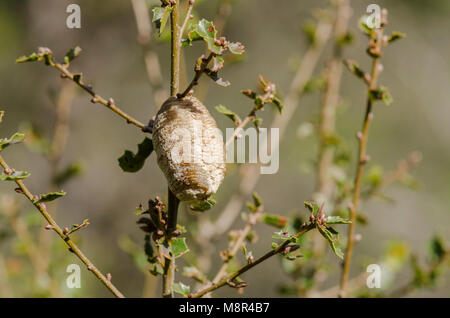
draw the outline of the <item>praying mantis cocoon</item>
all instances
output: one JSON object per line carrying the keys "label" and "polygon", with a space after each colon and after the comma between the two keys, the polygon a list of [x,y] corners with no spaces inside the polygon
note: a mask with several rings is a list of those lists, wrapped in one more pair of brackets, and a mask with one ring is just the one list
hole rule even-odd
{"label": "praying mantis cocoon", "polygon": [[224,146],[222,135],[209,111],[197,98],[190,96],[179,99],[172,96],[164,102],[156,116],[153,127],[153,138],[154,148],[157,155],[157,162],[168,181],[169,188],[179,200],[191,202],[206,200],[217,191],[225,175]]}

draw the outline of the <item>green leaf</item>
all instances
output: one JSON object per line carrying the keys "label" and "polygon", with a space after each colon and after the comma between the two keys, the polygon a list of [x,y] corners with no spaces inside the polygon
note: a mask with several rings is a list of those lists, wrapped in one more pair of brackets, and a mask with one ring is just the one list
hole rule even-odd
{"label": "green leaf", "polygon": [[209,50],[214,53],[219,55],[222,53],[223,49],[222,47],[216,44],[214,40],[216,39],[217,31],[214,26],[212,22],[202,19],[198,24],[196,28],[195,27],[195,32],[206,42]]}
{"label": "green leaf", "polygon": [[175,238],[170,244],[170,250],[172,254],[175,258],[177,258],[183,255],[189,251],[189,249],[186,243],[186,239],[184,238]]}
{"label": "green leaf", "polygon": [[272,97],[271,103],[276,106],[276,107],[280,114],[281,114],[284,107],[284,106],[279,98],[275,97],[273,99]]}
{"label": "green leaf", "polygon": [[272,214],[263,214],[262,219],[262,221],[268,225],[274,226],[280,228],[284,228],[287,224],[287,219],[286,217]]}
{"label": "green leaf", "polygon": [[253,197],[254,204],[256,207],[260,207],[262,204],[262,200],[258,194],[257,192],[253,192],[252,195],[252,199]]}
{"label": "green leaf", "polygon": [[445,258],[446,252],[446,248],[443,240],[441,236],[437,236],[433,237],[430,243],[430,245],[431,259],[436,262],[440,262]]}
{"label": "green leaf", "polygon": [[232,120],[235,125],[239,125],[239,124],[241,121],[238,115],[226,107],[222,105],[219,105],[215,107],[217,111],[218,111],[226,116]]}
{"label": "green leaf", "polygon": [[30,176],[30,174],[29,172],[21,171],[13,171],[12,173],[8,175],[4,173],[0,176],[0,180],[5,181],[15,181],[24,179]]}
{"label": "green leaf", "polygon": [[370,167],[369,171],[368,171],[366,179],[373,187],[378,187],[383,181],[384,174],[383,167],[379,165],[373,165],[375,166]]}
{"label": "green leaf", "polygon": [[8,139],[9,138],[0,139],[0,151],[4,150],[4,149],[10,145],[22,142],[24,140],[25,136],[24,134],[19,133],[15,133],[12,137]]}
{"label": "green leaf", "polygon": [[156,7],[152,9],[153,15],[152,22],[154,22],[156,26],[159,30],[159,34],[162,34],[164,30],[171,12],[172,8],[171,6],[167,6],[163,7]]}
{"label": "green leaf", "polygon": [[343,259],[344,254],[343,253],[339,247],[339,241],[338,232],[333,229],[333,228],[329,227],[317,226],[317,228],[322,236],[328,241],[331,248],[335,254],[337,256],[342,259]]}
{"label": "green leaf", "polygon": [[240,55],[244,53],[245,52],[245,48],[243,44],[239,42],[232,42],[228,44],[228,48],[231,53],[233,54]]}
{"label": "green leaf", "polygon": [[305,207],[309,210],[311,214],[315,216],[318,212],[320,209],[320,207],[316,204],[318,203],[306,201],[304,203]]}
{"label": "green leaf", "polygon": [[329,224],[350,224],[351,222],[350,220],[342,218],[343,217],[337,216],[328,216],[326,219],[326,223]]}
{"label": "green leaf", "polygon": [[359,78],[364,79],[365,77],[365,72],[362,70],[357,62],[353,60],[347,60],[346,59],[345,64],[350,71],[351,72],[356,76]]}
{"label": "green leaf", "polygon": [[4,111],[0,111],[0,124],[2,122],[4,115],[5,112]]}
{"label": "green leaf", "polygon": [[39,55],[33,52],[31,55],[27,56],[23,56],[16,59],[16,63],[32,62],[35,61],[39,60]]}
{"label": "green leaf", "polygon": [[66,54],[64,57],[64,60],[65,64],[70,64],[71,60],[72,61],[81,53],[82,49],[78,46],[74,47],[76,48],[71,48]]}
{"label": "green leaf", "polygon": [[204,201],[199,201],[194,203],[190,205],[190,209],[194,211],[201,212],[207,211],[208,210],[212,208],[216,203],[216,202],[214,199],[210,198]]}
{"label": "green leaf", "polygon": [[193,266],[188,266],[190,267],[184,267],[183,270],[183,276],[187,277],[192,278],[201,283],[205,283],[207,280],[207,278],[205,274],[203,273],[197,268]]}
{"label": "green leaf", "polygon": [[377,89],[368,91],[369,97],[371,99],[374,101],[379,100],[383,101],[386,105],[390,105],[393,101],[392,97],[389,92],[387,87],[381,86]]}
{"label": "green leaf", "polygon": [[395,41],[405,37],[406,35],[406,34],[399,32],[393,32],[389,38],[388,41],[389,44]]}
{"label": "green leaf", "polygon": [[58,199],[58,198],[66,195],[66,192],[62,191],[58,191],[60,192],[51,192],[46,194],[42,194],[39,200],[35,201],[37,203],[49,202],[54,200]]}
{"label": "green leaf", "polygon": [[53,181],[59,186],[67,182],[71,179],[79,175],[83,172],[83,167],[81,163],[79,162],[74,162],[65,167],[62,171],[59,172],[54,176]]}
{"label": "green leaf", "polygon": [[120,168],[125,172],[136,172],[140,170],[143,166],[146,160],[153,151],[153,145],[152,140],[146,137],[138,146],[138,151],[135,156],[132,151],[126,150],[125,153],[118,159]]}
{"label": "green leaf", "polygon": [[176,293],[183,295],[184,297],[188,297],[188,296],[190,293],[190,286],[184,284],[180,282],[178,283],[173,284],[173,291]]}

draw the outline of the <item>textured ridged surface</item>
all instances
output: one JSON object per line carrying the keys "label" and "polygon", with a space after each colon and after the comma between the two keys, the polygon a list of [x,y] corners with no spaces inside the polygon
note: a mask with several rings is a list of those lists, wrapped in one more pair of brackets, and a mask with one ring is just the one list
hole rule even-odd
{"label": "textured ridged surface", "polygon": [[217,191],[224,177],[225,171],[223,138],[218,129],[215,121],[206,108],[196,97],[186,97],[180,100],[171,96],[161,107],[156,117],[153,128],[153,141],[158,164],[166,176],[170,190],[182,201],[191,201],[206,200],[209,196]]}

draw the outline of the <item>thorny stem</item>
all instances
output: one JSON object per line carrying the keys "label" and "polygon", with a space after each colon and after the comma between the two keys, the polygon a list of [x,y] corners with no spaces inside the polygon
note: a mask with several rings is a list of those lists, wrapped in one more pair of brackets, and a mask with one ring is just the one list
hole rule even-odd
{"label": "thorny stem", "polygon": [[[54,220],[51,216],[47,211],[46,207],[43,203],[39,203],[35,200],[33,195],[26,186],[22,180],[15,180],[15,182],[18,186],[20,188],[20,192],[24,194],[27,198],[43,216],[46,219],[50,226],[61,238],[68,246],[70,251],[74,253],[87,267],[87,269],[93,273],[116,297],[120,298],[124,298],[124,295],[113,285],[111,281],[106,278],[95,266],[82,252],[75,243],[71,240],[70,236],[66,235],[60,227]],[[0,156],[0,164],[3,168],[5,173],[7,174],[12,171],[4,160],[2,156]]]}
{"label": "thorny stem", "polygon": [[[172,5],[172,9],[170,14],[171,26],[171,73],[170,96],[176,96],[179,90],[180,72],[180,62],[181,44],[179,40],[179,35],[180,31],[178,23],[179,17],[178,3]],[[168,298],[173,298],[173,288],[175,272],[175,258],[173,255],[171,259],[165,258],[163,278],[163,297]],[[179,201],[169,188],[168,191],[168,237],[166,237],[167,245],[170,241],[172,232],[176,229]]]}
{"label": "thorny stem", "polygon": [[59,70],[62,74],[64,78],[68,78],[74,82],[80,87],[90,94],[93,97],[91,101],[94,103],[99,103],[110,109],[117,114],[123,118],[126,119],[127,123],[131,123],[141,129],[146,126],[140,122],[124,112],[116,106],[112,99],[107,100],[101,96],[95,93],[92,87],[84,83],[81,78],[78,77],[79,74],[74,74],[69,71],[66,66],[59,63],[55,62],[50,58],[49,61],[49,65]]}
{"label": "thorny stem", "polygon": [[[248,264],[242,267],[233,273],[223,278],[215,284],[214,282],[206,288],[200,290],[193,294],[189,295],[190,298],[200,298],[209,293],[232,282],[236,278],[249,270],[255,266],[259,264],[273,256],[278,254],[284,251],[288,244],[292,242],[291,239],[287,239],[277,247],[268,252],[259,258]],[[299,232],[292,236],[292,239],[296,239],[303,235],[309,231],[315,228],[315,224],[311,223],[303,227]]]}
{"label": "thorny stem", "polygon": [[239,250],[243,245],[245,239],[249,234],[253,228],[256,223],[257,218],[261,215],[262,207],[259,207],[257,211],[248,215],[248,221],[244,229],[240,233],[238,237],[229,251],[228,249],[227,258],[223,264],[214,278],[212,282],[217,283],[226,275],[229,263],[235,256]]}
{"label": "thorny stem", "polygon": [[[345,297],[345,291],[346,285],[349,275],[354,244],[355,223],[360,195],[364,168],[369,159],[367,155],[367,147],[369,130],[370,124],[373,119],[373,114],[372,109],[373,103],[373,99],[369,96],[367,100],[367,105],[362,130],[357,135],[359,142],[359,149],[357,169],[355,179],[353,197],[350,207],[350,216],[351,222],[349,225],[347,250],[345,255],[341,280],[340,285],[339,297]],[[377,87],[377,81],[381,70],[380,63],[381,50],[383,38],[383,28],[375,29],[376,35],[376,46],[375,51],[379,53],[379,55],[373,57],[371,76],[369,84],[369,92],[375,90]]]}
{"label": "thorny stem", "polygon": [[188,3],[188,9],[183,23],[180,29],[179,34],[178,41],[180,46],[181,46],[182,38],[185,30],[187,26],[188,21],[191,19],[191,15],[195,0],[189,0]]}

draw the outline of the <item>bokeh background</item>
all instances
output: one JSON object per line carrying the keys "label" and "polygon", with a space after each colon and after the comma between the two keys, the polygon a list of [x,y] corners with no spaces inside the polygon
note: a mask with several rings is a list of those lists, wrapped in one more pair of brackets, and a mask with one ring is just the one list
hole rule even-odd
{"label": "bokeh background", "polygon": [[[376,4],[389,8],[389,30],[407,32],[407,38],[387,48],[380,82],[391,89],[395,102],[390,106],[376,105],[374,124],[370,132],[369,152],[373,161],[382,164],[386,170],[394,170],[398,161],[417,149],[423,154],[423,160],[414,173],[422,185],[415,191],[399,187],[391,187],[384,193],[396,201],[371,200],[363,209],[372,219],[369,226],[357,228],[363,239],[356,247],[356,255],[375,258],[382,254],[387,242],[393,239],[407,241],[422,257],[432,234],[438,233],[450,241],[450,147],[450,103],[450,45],[448,33],[450,29],[450,2],[445,0],[400,0],[380,1]],[[0,0],[0,108],[7,112],[0,129],[2,137],[12,135],[22,122],[31,122],[42,130],[43,134],[50,134],[55,117],[51,93],[59,90],[63,82],[58,73],[41,63],[14,64],[16,57],[34,52],[39,45],[51,48],[58,59],[70,48],[79,45],[84,50],[70,68],[81,72],[101,96],[114,97],[117,105],[142,122],[147,122],[155,113],[156,108],[144,65],[142,50],[136,39],[138,33],[130,1]],[[58,223],[69,225],[88,218],[92,224],[77,235],[82,249],[102,271],[112,273],[114,282],[126,296],[141,297],[145,281],[144,274],[137,269],[132,258],[120,248],[118,240],[125,235],[142,247],[144,234],[136,226],[135,206],[157,195],[166,199],[166,182],[152,155],[138,174],[123,173],[116,162],[126,148],[134,151],[143,134],[103,107],[91,104],[87,94],[78,89],[70,116],[70,135],[62,164],[82,160],[84,173],[63,187],[68,195],[59,201]],[[231,40],[240,41],[246,46],[245,60],[225,66],[222,75],[233,84],[226,88],[216,86],[208,79],[202,79],[201,85],[210,85],[204,102],[211,110],[220,128],[230,127],[230,121],[212,108],[222,103],[244,117],[252,106],[239,89],[254,88],[259,73],[276,83],[281,94],[286,93],[296,67],[308,45],[301,26],[310,18],[312,8],[326,6],[327,1],[263,0],[232,1],[232,12],[222,33]],[[297,130],[302,123],[314,120],[320,104],[320,94],[308,94],[302,100],[281,144],[279,170],[277,174],[263,176],[256,189],[263,199],[267,211],[284,215],[302,210],[302,202],[311,198],[316,179],[311,171],[311,162],[317,155],[313,140],[299,140]],[[341,92],[345,102],[345,112],[339,115],[338,132],[347,138],[354,156],[356,149],[355,133],[360,127],[365,105],[365,90],[361,83],[345,70]],[[50,167],[45,158],[18,144],[3,154],[13,168],[32,172],[26,182],[34,193],[43,192],[48,185]],[[13,296],[32,296],[26,258],[22,255],[13,236],[0,241],[0,253],[3,258]],[[244,296],[277,297],[277,285],[290,280],[280,268],[278,259],[274,258],[260,265],[244,277],[249,283]],[[52,271],[67,296],[90,297],[110,296],[88,271],[82,270],[82,289],[76,290],[65,289],[66,265],[79,262],[74,257],[57,255],[66,253],[61,243],[57,247]],[[371,1],[351,1],[354,12],[349,26],[355,35],[355,43],[344,50],[344,57],[357,60],[368,70],[370,61],[365,53],[366,39],[358,30],[357,21]],[[216,198],[218,203],[209,213],[218,215],[238,183],[237,168],[230,167],[228,175]],[[82,13],[82,29],[68,29],[65,25],[69,3],[79,3]],[[154,47],[160,58],[164,80],[169,81],[170,44],[163,42]],[[254,255],[260,255],[270,247],[272,229],[259,224],[260,241],[252,247]],[[219,1],[209,0],[196,3],[196,14],[209,20],[214,19]],[[191,66],[204,49],[201,43],[185,49],[188,79],[192,76]],[[450,278],[448,273],[437,289],[414,294],[421,296],[450,296]],[[220,263],[219,251],[227,246],[225,236],[215,241],[218,252],[212,256],[215,269]],[[0,186],[0,197],[14,195],[13,185],[2,182]],[[36,213],[25,199],[20,197],[20,214]],[[275,111],[268,107],[262,115],[265,127],[270,123]],[[235,290],[224,288],[217,294],[223,296],[237,295]],[[353,275],[358,275],[362,256],[354,260]],[[338,281],[338,270],[327,284],[332,285]],[[319,70],[324,66],[329,50],[319,62]],[[189,212],[181,208],[181,224]],[[242,228],[242,221],[238,220],[233,228]],[[335,267],[339,259],[330,257],[330,261]],[[155,294],[159,296],[159,282],[149,282],[157,285]]]}

